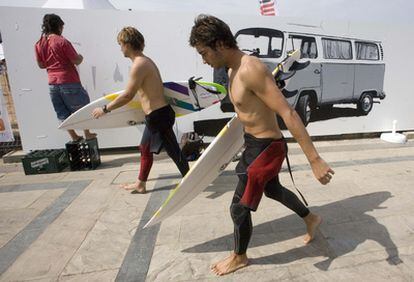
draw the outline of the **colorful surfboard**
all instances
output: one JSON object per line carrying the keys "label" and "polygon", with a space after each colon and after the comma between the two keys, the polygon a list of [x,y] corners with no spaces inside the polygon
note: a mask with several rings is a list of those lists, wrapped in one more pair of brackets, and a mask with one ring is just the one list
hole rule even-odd
{"label": "colorful surfboard", "polygon": [[[233,157],[241,148],[244,142],[243,135],[243,125],[235,115],[221,131],[207,148],[174,190],[171,191],[170,194],[163,204],[146,224],[144,228],[158,223],[172,215],[192,200],[206,188],[209,184],[213,182],[226,167]],[[300,58],[300,51],[297,50],[292,53],[278,65],[273,73],[274,76],[280,71],[288,71],[294,62]]]}
{"label": "colorful surfboard", "polygon": [[[138,95],[126,105],[110,112],[98,119],[94,119],[91,114],[94,108],[101,107],[115,99],[123,92],[121,91],[107,95],[92,102],[77,111],[67,118],[59,127],[61,129],[95,129],[114,128],[131,126],[143,123],[145,114],[142,110]],[[215,83],[198,81],[194,85],[194,90],[190,89],[188,80],[180,82],[164,82],[164,92],[168,102],[173,108],[177,117],[195,112],[203,108],[206,108],[220,101],[227,93],[225,87]],[[207,89],[217,92],[219,94],[214,94],[206,90]]]}

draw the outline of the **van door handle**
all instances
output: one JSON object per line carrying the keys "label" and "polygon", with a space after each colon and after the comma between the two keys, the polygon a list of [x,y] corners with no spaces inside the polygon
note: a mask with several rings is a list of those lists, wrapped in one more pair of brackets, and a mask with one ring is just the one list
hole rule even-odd
{"label": "van door handle", "polygon": [[315,69],[314,72],[316,74],[320,74],[320,70],[319,69]]}

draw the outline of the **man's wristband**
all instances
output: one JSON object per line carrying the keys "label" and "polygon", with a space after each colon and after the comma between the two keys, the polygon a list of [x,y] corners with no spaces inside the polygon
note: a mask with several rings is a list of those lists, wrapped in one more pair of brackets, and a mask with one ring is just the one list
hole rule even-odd
{"label": "man's wristband", "polygon": [[107,105],[104,105],[102,108],[102,109],[104,113],[108,113],[111,111],[107,109]]}

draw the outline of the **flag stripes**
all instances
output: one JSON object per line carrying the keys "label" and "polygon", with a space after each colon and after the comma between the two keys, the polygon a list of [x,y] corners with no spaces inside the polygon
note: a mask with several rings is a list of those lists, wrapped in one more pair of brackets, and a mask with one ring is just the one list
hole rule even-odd
{"label": "flag stripes", "polygon": [[259,0],[260,6],[260,11],[261,15],[266,16],[275,16],[276,14],[275,9],[274,0]]}

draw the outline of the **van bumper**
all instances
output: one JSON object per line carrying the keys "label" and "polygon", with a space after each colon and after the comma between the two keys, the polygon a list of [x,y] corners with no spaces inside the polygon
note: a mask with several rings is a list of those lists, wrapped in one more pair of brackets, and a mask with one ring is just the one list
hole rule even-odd
{"label": "van bumper", "polygon": [[377,97],[381,100],[383,100],[386,96],[385,92],[384,91],[380,91],[382,92],[378,93]]}

